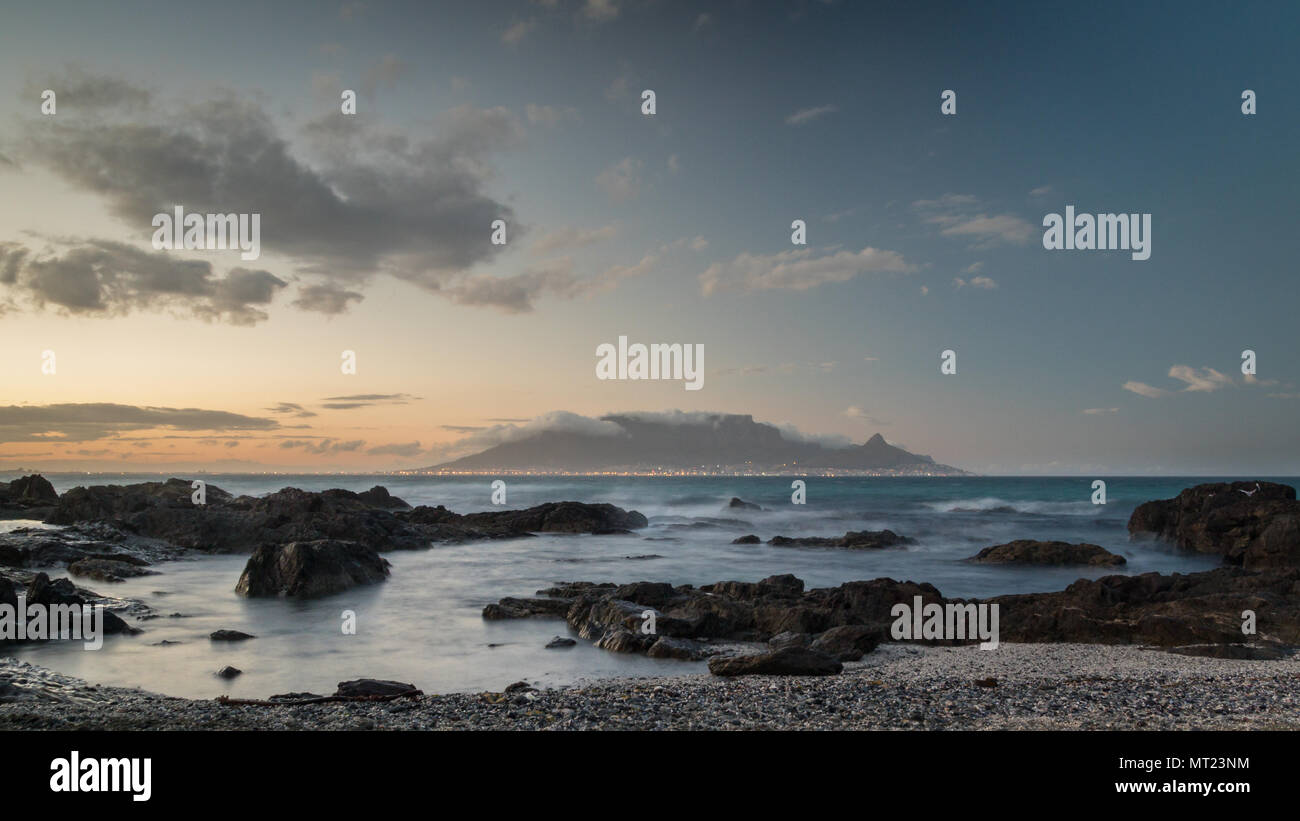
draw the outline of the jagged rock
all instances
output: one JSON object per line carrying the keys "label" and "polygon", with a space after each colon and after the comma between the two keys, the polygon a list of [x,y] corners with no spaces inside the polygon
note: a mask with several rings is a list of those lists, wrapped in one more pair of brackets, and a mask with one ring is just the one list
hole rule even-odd
{"label": "jagged rock", "polygon": [[235,589],[240,594],[252,597],[263,596],[312,597],[333,594],[357,585],[376,583],[388,578],[390,564],[373,549],[360,543],[336,540],[314,541],[264,545],[256,550],[249,559]]}
{"label": "jagged rock", "polygon": [[[105,598],[92,591],[78,587],[67,578],[51,580],[46,572],[38,572],[31,578],[23,592],[27,606],[40,605],[45,607],[60,606],[73,606],[77,617],[84,613],[84,606],[103,606]],[[105,605],[102,614],[102,630],[104,635],[131,635],[141,633],[139,629],[129,625]],[[0,602],[16,607],[18,591],[8,579],[0,576]],[[86,635],[91,626],[82,620],[82,634]]]}
{"label": "jagged rock", "polygon": [[44,515],[59,502],[59,498],[51,483],[39,474],[33,474],[5,483],[0,481],[0,518],[31,518]]}
{"label": "jagged rock", "polygon": [[841,662],[831,656],[806,648],[789,647],[767,653],[726,658],[716,657],[710,660],[708,665],[710,673],[720,676],[760,675],[832,675],[840,673],[843,668]]}
{"label": "jagged rock", "polygon": [[1077,564],[1097,566],[1115,566],[1127,564],[1125,558],[1110,552],[1098,545],[1087,543],[1074,544],[1058,541],[1016,540],[1008,543],[985,548],[968,560],[978,562],[1004,564],[1064,565]]}
{"label": "jagged rock", "polygon": [[840,537],[796,537],[774,536],[768,543],[775,546],[790,547],[832,547],[852,549],[877,549],[913,543],[911,539],[899,535],[890,530],[881,531],[851,531]]}
{"label": "jagged rock", "polygon": [[730,509],[739,509],[761,511],[763,508],[757,504],[744,501],[737,497],[732,497],[727,506]]}
{"label": "jagged rock", "polygon": [[747,534],[749,535],[742,536],[735,539],[730,543],[734,544],[738,544],[748,545],[761,543],[761,539],[756,535],[752,534]]}
{"label": "jagged rock", "polygon": [[414,685],[388,680],[358,679],[338,683],[336,691],[333,695],[337,697],[366,697],[417,694],[422,693]]}
{"label": "jagged rock", "polygon": [[255,636],[240,631],[227,629],[221,629],[211,633],[209,637],[211,641],[241,641],[255,638]]}
{"label": "jagged rock", "polygon": [[471,527],[482,527],[488,531],[505,533],[548,532],[606,534],[626,532],[648,526],[645,516],[636,511],[627,511],[610,504],[592,504],[567,501],[547,503],[523,510],[511,511],[496,511],[468,514],[460,518],[462,522]]}
{"label": "jagged rock", "polygon": [[1173,542],[1186,549],[1222,555],[1226,562],[1252,569],[1300,566],[1300,507],[1294,487],[1270,482],[1206,483],[1186,489],[1173,499],[1150,501],[1138,506],[1130,517],[1128,529],[1132,537],[1147,536]]}
{"label": "jagged rock", "polygon": [[68,569],[73,575],[82,576],[108,582],[120,582],[129,577],[135,577],[156,574],[156,571],[147,570],[137,562],[114,559],[85,558],[69,564]]}

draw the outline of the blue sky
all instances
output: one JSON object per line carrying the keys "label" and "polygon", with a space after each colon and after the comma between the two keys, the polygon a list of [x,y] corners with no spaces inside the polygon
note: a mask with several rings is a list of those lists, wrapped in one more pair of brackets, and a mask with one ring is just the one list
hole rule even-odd
{"label": "blue sky", "polygon": [[[178,141],[198,115],[222,119],[237,105],[255,107],[300,167],[341,190],[376,180],[397,191],[383,140],[442,140],[417,162],[454,164],[478,207],[509,209],[511,238],[504,252],[482,247],[488,229],[456,252],[467,261],[432,272],[377,247],[346,265],[314,257],[306,217],[292,244],[284,236],[285,206],[247,195],[209,204],[223,210],[264,211],[262,268],[283,283],[252,322],[195,314],[185,302],[146,293],[101,310],[67,305],[18,281],[0,285],[6,383],[0,406],[98,402],[223,410],[261,419],[276,402],[312,403],[339,393],[418,397],[362,416],[322,412],[303,429],[271,428],[229,451],[262,465],[291,437],[364,444],[294,464],[359,468],[430,463],[456,439],[443,425],[495,433],[491,419],[669,409],[737,412],[860,441],[872,434],[969,470],[1012,473],[1293,473],[1300,469],[1293,249],[1299,108],[1288,96],[1300,11],[1288,3],[1106,3],[1082,7],[1010,3],[696,3],[557,0],[553,3],[42,4],[7,12],[0,48],[0,186],[0,239],[58,259],[68,251],[48,237],[96,238],[148,248],[149,226],[136,217],[168,183],[144,178],[100,189],[72,170],[84,150],[115,180],[118,154],[93,141],[97,121],[64,98],[54,120],[86,129],[66,144],[49,139],[32,90],[99,78],[150,91],[146,107],[93,113],[122,128],[147,121]],[[593,349],[617,338],[705,344],[707,387],[594,381]],[[1152,256],[1043,250],[1041,219],[1070,203],[1080,211],[1151,213]],[[20,461],[121,459],[119,441],[51,450],[16,428],[6,448]],[[357,133],[344,148],[312,142],[312,125],[338,122],[338,89],[358,89]],[[790,252],[790,220],[809,225],[801,279],[741,279],[739,268],[768,273]],[[342,311],[295,308],[294,296],[313,283],[353,294]],[[349,384],[336,386],[338,350],[363,347],[371,364]],[[37,347],[69,351],[57,385],[32,368]],[[157,339],[172,333],[205,353],[159,354]],[[1258,352],[1257,381],[1243,379],[1240,352]],[[958,374],[939,374],[941,350],[958,351]],[[957,91],[957,116],[939,114],[942,90]],[[1258,93],[1258,115],[1241,115],[1242,89]],[[655,116],[640,114],[640,91],[657,92]],[[393,238],[420,252],[418,224]],[[209,255],[219,279],[238,258]],[[251,158],[225,154],[218,166],[232,172]],[[396,465],[387,446],[419,443]],[[230,440],[215,430],[192,432],[195,441]],[[212,460],[210,446],[193,446],[193,459]],[[130,431],[106,424],[108,440]]]}

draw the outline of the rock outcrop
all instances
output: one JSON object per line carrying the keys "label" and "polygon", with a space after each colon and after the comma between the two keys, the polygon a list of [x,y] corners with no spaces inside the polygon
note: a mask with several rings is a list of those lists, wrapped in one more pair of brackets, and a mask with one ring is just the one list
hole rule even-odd
{"label": "rock outcrop", "polygon": [[33,474],[5,483],[0,481],[0,518],[26,518],[39,517],[58,503],[59,497],[50,482],[39,474]]}
{"label": "rock outcrop", "polygon": [[1183,490],[1176,498],[1146,502],[1138,506],[1130,517],[1128,529],[1132,537],[1151,537],[1172,542],[1185,549],[1221,555],[1227,563],[1252,569],[1300,566],[1300,507],[1294,487],[1276,483],[1252,481],[1204,484]]}
{"label": "rock outcrop", "polygon": [[249,559],[235,589],[240,594],[252,597],[267,596],[281,596],[301,598],[322,596],[340,592],[354,586],[379,582],[388,577],[390,564],[373,549],[361,543],[336,540],[318,540],[283,544],[267,544],[257,549]]}
{"label": "rock outcrop", "polygon": [[156,538],[181,547],[219,553],[248,552],[263,544],[336,540],[358,542],[382,551],[428,547],[431,543],[526,536],[537,532],[616,533],[647,526],[644,515],[607,504],[556,501],[524,510],[497,511],[460,515],[441,507],[412,507],[380,486],[362,493],[338,489],[312,492],[289,487],[262,497],[234,496],[213,485],[205,486],[206,504],[193,503],[191,483],[177,478],[162,482],[73,488],[63,495],[47,521],[52,524],[105,523],[134,535]]}
{"label": "rock outcrop", "polygon": [[1015,540],[1011,542],[982,549],[969,561],[994,564],[1068,565],[1116,566],[1126,564],[1126,559],[1095,544],[1085,543],[1074,544],[1058,541]]}
{"label": "rock outcrop", "polygon": [[833,657],[812,649],[789,647],[766,653],[711,659],[708,665],[710,672],[717,676],[764,675],[835,675],[842,671],[843,665]]}

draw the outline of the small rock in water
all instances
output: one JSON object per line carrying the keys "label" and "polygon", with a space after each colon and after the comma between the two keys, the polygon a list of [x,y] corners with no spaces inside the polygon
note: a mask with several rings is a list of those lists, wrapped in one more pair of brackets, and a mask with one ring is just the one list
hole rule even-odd
{"label": "small rock in water", "polygon": [[547,649],[571,647],[576,645],[576,641],[573,639],[564,637],[556,636],[545,645]]}
{"label": "small rock in water", "polygon": [[243,671],[232,666],[225,666],[215,674],[224,679],[232,679],[242,674]]}
{"label": "small rock in water", "polygon": [[255,636],[237,630],[221,629],[210,634],[209,638],[214,641],[240,641],[255,638]]}

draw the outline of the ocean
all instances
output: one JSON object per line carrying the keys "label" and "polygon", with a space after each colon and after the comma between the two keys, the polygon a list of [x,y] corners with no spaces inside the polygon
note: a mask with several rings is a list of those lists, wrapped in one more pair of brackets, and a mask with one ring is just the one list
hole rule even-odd
{"label": "ocean", "polygon": [[[608,502],[646,514],[650,526],[629,536],[551,535],[386,553],[393,573],[386,582],[315,600],[244,599],[233,591],[248,556],[200,556],[154,566],[160,573],[115,584],[78,580],[98,593],[142,600],[158,612],[135,637],[109,636],[99,651],[84,651],[78,642],[18,646],[8,651],[19,658],[101,684],[139,687],[176,696],[207,698],[222,694],[253,699],[286,692],[331,693],[339,681],[367,676],[413,683],[428,693],[498,691],[520,679],[545,687],[610,676],[706,673],[705,664],[600,651],[581,639],[572,649],[544,649],[549,638],[570,635],[562,620],[483,621],[482,607],[505,596],[528,596],[559,581],[629,582],[642,580],[699,585],[722,580],[755,581],[773,574],[793,573],[813,588],[881,577],[932,583],[946,596],[973,597],[1058,590],[1079,578],[1115,574],[1111,569],[980,566],[963,561],[984,547],[1022,538],[1096,543],[1128,559],[1121,573],[1192,572],[1216,567],[1220,560],[1149,542],[1130,543],[1125,526],[1133,508],[1145,500],[1173,497],[1183,488],[1224,477],[1102,477],[807,478],[807,504],[791,504],[791,477],[507,477],[507,508],[523,508],[549,501]],[[339,487],[360,492],[378,484],[412,504],[441,504],[462,513],[491,509],[492,477],[256,475],[206,475],[202,479],[233,494],[264,494],[290,485],[311,491]],[[907,548],[860,551],[730,544],[740,535],[838,536],[849,530],[886,529],[917,540]],[[46,474],[60,494],[76,485],[133,483],[167,476]],[[238,643],[209,642],[207,634],[222,627],[252,633],[257,639]],[[1106,481],[1107,504],[1091,503],[1093,478]],[[762,512],[727,508],[732,496],[761,505]],[[214,676],[226,664],[244,671],[230,682]],[[343,632],[345,610],[356,614],[356,634]],[[51,568],[51,577],[68,575],[65,568]],[[5,530],[31,522],[0,522]]]}

